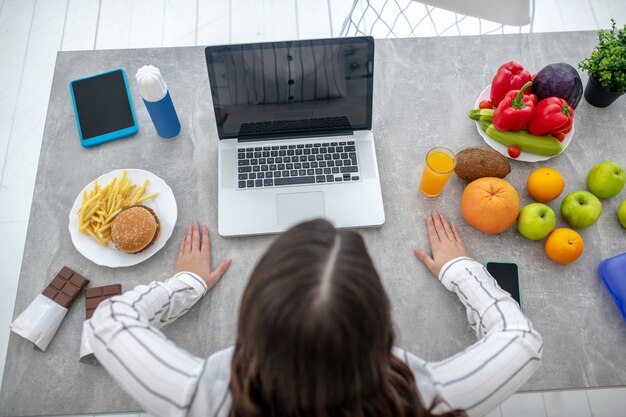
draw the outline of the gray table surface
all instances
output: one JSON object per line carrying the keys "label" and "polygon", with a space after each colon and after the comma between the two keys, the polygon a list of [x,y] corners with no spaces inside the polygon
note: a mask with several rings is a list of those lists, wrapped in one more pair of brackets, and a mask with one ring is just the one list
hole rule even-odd
{"label": "gray table surface", "polygon": [[[224,279],[190,312],[164,331],[174,342],[202,358],[233,343],[239,302],[248,274],[273,237],[222,238],[217,235],[216,149],[217,137],[203,50],[199,47],[58,53],[15,309],[16,316],[38,295],[62,265],[68,265],[91,279],[93,286],[121,282],[126,290],[140,283],[167,278],[173,269],[178,240],[194,217],[210,225],[215,259],[230,257],[235,261]],[[463,349],[476,340],[460,302],[442,286],[412,257],[411,246],[428,247],[423,221],[430,209],[440,209],[456,222],[473,256],[480,261],[511,261],[519,263],[524,309],[545,340],[543,367],[522,388],[531,390],[626,385],[626,325],[595,271],[600,260],[626,251],[626,230],[621,229],[614,213],[626,194],[603,202],[604,213],[597,224],[581,232],[586,244],[581,260],[564,267],[546,259],[542,243],[525,240],[514,228],[495,236],[481,234],[463,222],[458,204],[465,183],[453,176],[441,197],[429,200],[418,193],[418,183],[426,151],[434,145],[444,145],[456,150],[483,143],[473,123],[465,116],[480,91],[489,83],[499,65],[514,58],[533,72],[552,62],[567,62],[575,66],[595,45],[595,32],[500,36],[424,38],[376,41],[375,83],[373,121],[386,216],[385,226],[361,231],[392,301],[399,345],[429,360],[442,359]],[[96,266],[73,249],[67,226],[68,213],[80,189],[94,178],[115,168],[142,168],[160,175],[173,189],[180,213],[172,238],[157,255],[135,267],[114,269]],[[134,411],[140,407],[122,391],[102,367],[78,363],[80,333],[84,314],[84,297],[74,304],[46,353],[37,352],[23,339],[11,334],[0,400],[1,415],[42,415]],[[626,101],[624,97],[607,109],[596,109],[582,100],[576,112],[576,134],[565,153],[545,163],[512,162],[512,173],[506,178],[518,189],[523,205],[531,202],[524,185],[528,174],[540,165],[558,169],[566,179],[565,193],[584,188],[586,173],[593,164],[608,159],[625,166]],[[118,67],[126,68],[140,128],[139,135],[91,149],[79,147],[68,84],[71,80]],[[156,64],[164,75],[184,127],[175,140],[162,140],[156,135],[132,75],[144,64]],[[563,196],[549,205],[557,212]],[[557,214],[559,226],[566,225]]]}

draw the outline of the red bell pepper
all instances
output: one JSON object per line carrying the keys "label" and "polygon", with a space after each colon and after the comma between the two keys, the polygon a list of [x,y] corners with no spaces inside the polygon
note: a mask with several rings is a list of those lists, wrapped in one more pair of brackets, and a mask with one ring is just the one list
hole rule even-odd
{"label": "red bell pepper", "polygon": [[549,97],[542,100],[535,106],[535,110],[528,125],[528,131],[532,134],[537,135],[552,134],[556,134],[570,130],[573,123],[574,111],[569,105],[567,101],[561,98],[555,97]]}
{"label": "red bell pepper", "polygon": [[492,122],[495,128],[501,131],[518,131],[527,126],[533,114],[534,104],[530,95],[522,94],[526,90],[532,85],[532,82],[528,82],[519,90],[515,90],[509,91],[500,103],[494,112]]}
{"label": "red bell pepper", "polygon": [[531,74],[519,64],[511,60],[510,62],[503,64],[498,70],[492,81],[491,85],[490,100],[496,107],[510,90],[518,90],[525,84],[531,80]]}

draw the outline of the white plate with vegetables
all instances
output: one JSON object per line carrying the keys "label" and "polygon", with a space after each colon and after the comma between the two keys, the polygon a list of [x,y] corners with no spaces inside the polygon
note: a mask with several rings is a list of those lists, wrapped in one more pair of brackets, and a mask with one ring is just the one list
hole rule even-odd
{"label": "white plate with vegetables", "polygon": [[[575,129],[573,124],[570,132],[566,134],[564,139],[561,143],[562,149],[560,153],[551,156],[532,153],[522,150],[520,154],[517,158],[512,158],[508,153],[508,146],[495,140],[491,137],[483,130],[480,122],[476,120],[477,131],[488,145],[503,155],[510,159],[528,162],[538,162],[547,160],[564,152],[572,140]],[[481,101],[490,99],[490,90],[491,86],[489,85],[479,95],[473,108],[478,109]]]}
{"label": "white plate with vegetables", "polygon": [[[112,171],[99,177],[85,186],[78,195],[69,214],[69,230],[72,242],[77,250],[88,259],[99,265],[113,268],[131,266],[143,262],[163,248],[170,237],[177,220],[177,205],[172,190],[163,179],[148,171],[137,169],[121,169]],[[156,240],[142,252],[131,254],[117,250],[106,232],[106,225],[110,224],[117,213],[127,206],[136,204],[145,205],[154,211],[159,220],[159,231]],[[93,205],[89,200],[103,199],[101,208],[92,209]],[[81,217],[81,212],[86,206],[90,212]],[[86,217],[97,219],[87,225]],[[115,178],[116,182],[107,190],[107,187]],[[94,194],[105,195],[101,199]],[[102,219],[99,224],[97,220],[98,217]],[[98,189],[94,189],[97,181]],[[114,189],[117,183],[119,188]],[[120,207],[111,207],[116,205]]]}

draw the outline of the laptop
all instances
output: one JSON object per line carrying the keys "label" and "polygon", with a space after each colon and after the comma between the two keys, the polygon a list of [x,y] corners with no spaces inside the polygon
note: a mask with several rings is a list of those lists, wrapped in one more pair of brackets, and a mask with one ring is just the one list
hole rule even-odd
{"label": "laptop", "polygon": [[371,131],[374,57],[374,39],[370,37],[291,41],[206,47],[205,53],[218,135],[218,233],[223,236],[266,234],[281,232],[300,222],[316,218],[325,218],[338,227],[361,227],[383,225],[385,218],[373,135]]}

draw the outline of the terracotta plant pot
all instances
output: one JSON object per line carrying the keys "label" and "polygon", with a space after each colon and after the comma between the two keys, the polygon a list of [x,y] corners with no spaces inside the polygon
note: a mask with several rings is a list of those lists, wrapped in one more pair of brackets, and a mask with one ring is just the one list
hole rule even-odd
{"label": "terracotta plant pot", "polygon": [[596,79],[590,76],[586,85],[584,92],[584,96],[587,102],[592,105],[596,107],[607,107],[623,94],[625,94],[606,90]]}

